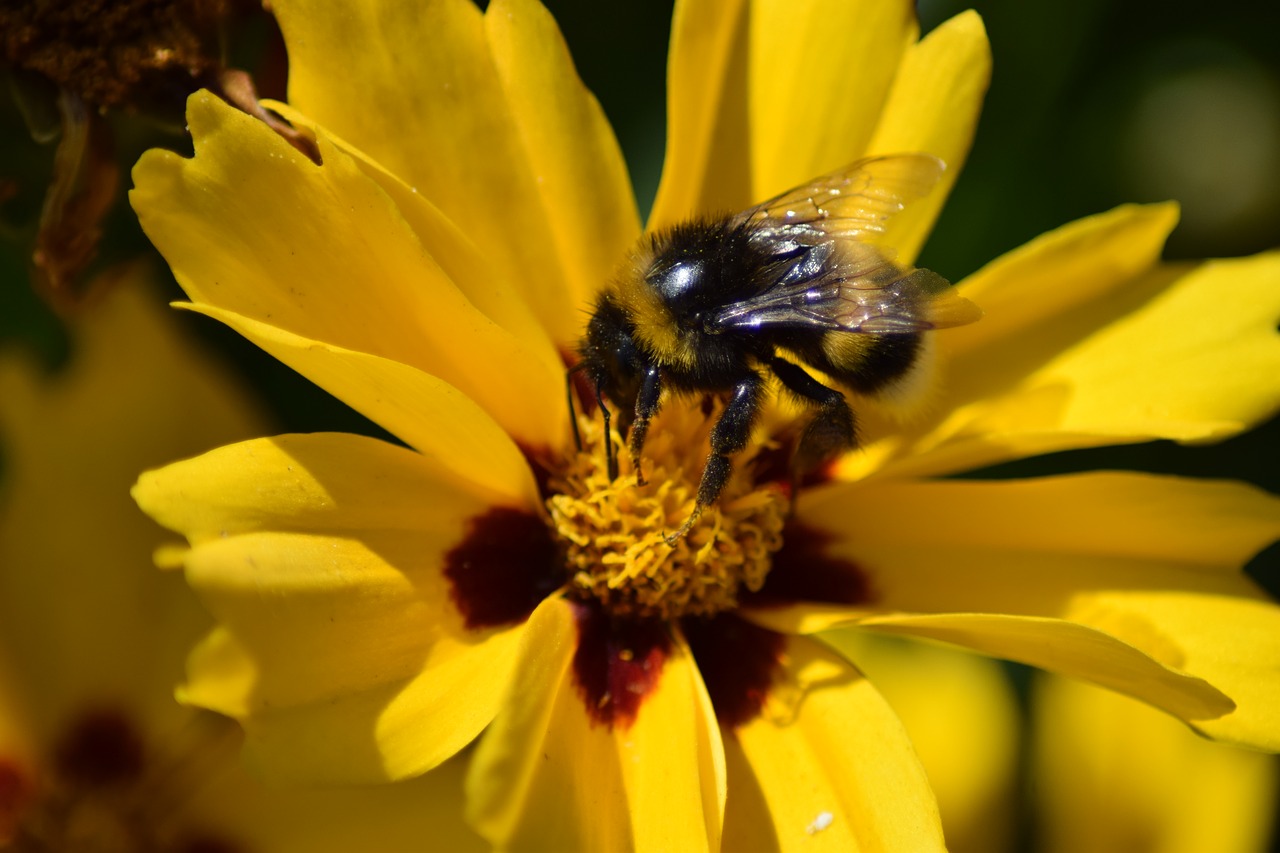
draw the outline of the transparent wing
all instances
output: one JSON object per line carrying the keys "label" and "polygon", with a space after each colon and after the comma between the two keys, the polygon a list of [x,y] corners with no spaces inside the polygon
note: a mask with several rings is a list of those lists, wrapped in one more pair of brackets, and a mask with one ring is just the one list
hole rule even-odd
{"label": "transparent wing", "polygon": [[738,220],[765,234],[779,232],[814,231],[833,238],[879,244],[893,218],[913,200],[928,195],[947,167],[938,157],[921,153],[907,153],[868,158],[783,193],[740,214]]}
{"label": "transparent wing", "polygon": [[930,270],[897,267],[880,248],[861,242],[830,243],[810,247],[800,255],[790,254],[797,259],[778,278],[777,283],[757,295],[723,307],[709,320],[712,329],[821,329],[869,334],[911,333],[966,324],[981,318],[981,310],[970,301],[958,295],[945,279]]}
{"label": "transparent wing", "polygon": [[709,326],[719,330],[765,328],[827,329],[870,334],[910,333],[965,324],[979,319],[981,310],[955,293],[946,280],[931,271],[897,266],[890,248],[881,244],[894,216],[934,188],[946,165],[932,154],[912,153],[867,158],[768,200],[734,217],[734,224],[747,230],[753,245],[774,258],[768,267],[768,284],[752,296],[725,306],[710,317]]}

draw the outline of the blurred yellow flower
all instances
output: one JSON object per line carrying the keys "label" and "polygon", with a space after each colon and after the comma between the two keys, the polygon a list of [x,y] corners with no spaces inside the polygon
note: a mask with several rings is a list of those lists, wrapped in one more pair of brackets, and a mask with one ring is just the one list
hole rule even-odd
{"label": "blurred yellow flower", "polygon": [[98,296],[71,328],[73,359],[57,376],[46,376],[16,352],[0,354],[0,448],[6,461],[0,510],[0,848],[21,850],[132,851],[144,850],[329,851],[410,849],[426,834],[447,840],[452,849],[481,848],[461,822],[461,764],[455,761],[437,778],[377,789],[289,792],[268,790],[239,767],[240,732],[231,720],[176,704],[172,692],[186,650],[211,624],[182,579],[154,571],[150,556],[164,534],[137,512],[127,494],[138,468],[261,431],[264,425],[244,396],[205,356],[187,343],[160,305],[143,266],[119,268],[94,283]]}
{"label": "blurred yellow flower", "polygon": [[1153,853],[1196,853],[1207,850],[1237,853],[1266,850],[1275,824],[1275,802],[1280,789],[1280,767],[1276,757],[1207,741],[1147,706],[1126,697],[1065,679],[1042,675],[1032,691],[1035,733],[1031,761],[1032,786],[1040,819],[1039,848],[1056,853],[1086,850],[1101,853],[1141,850]]}
{"label": "blurred yellow flower", "polygon": [[[943,846],[936,803],[903,728],[867,678],[810,633],[858,629],[939,640],[1084,678],[1138,697],[1214,736],[1272,749],[1280,745],[1280,611],[1238,568],[1280,532],[1280,501],[1243,485],[1110,472],[998,483],[927,479],[1051,450],[1158,438],[1213,440],[1247,428],[1278,406],[1280,256],[1174,267],[1157,263],[1174,207],[1126,207],[1067,226],[992,264],[959,286],[988,316],[939,338],[939,366],[948,378],[926,413],[905,426],[865,409],[863,447],[837,465],[834,481],[804,490],[786,528],[765,481],[769,428],[744,452],[737,485],[670,552],[653,538],[687,516],[709,429],[701,407],[668,405],[651,431],[652,485],[602,477],[599,426],[581,418],[587,453],[574,450],[563,371],[591,297],[642,233],[621,155],[599,107],[579,81],[552,18],[533,0],[360,3],[334,10],[295,0],[275,4],[291,55],[290,105],[275,108],[315,138],[321,166],[207,94],[188,102],[194,159],[151,151],[134,170],[133,206],[198,311],[222,321],[392,432],[407,448],[350,435],[293,435],[236,444],[144,475],[134,491],[141,508],[191,543],[181,558],[188,580],[220,623],[191,654],[183,699],[240,719],[253,762],[281,778],[394,780],[435,768],[484,731],[468,776],[471,823],[496,846],[697,849],[819,846],[924,850]],[[920,40],[911,3],[679,2],[670,51],[668,157],[649,227],[749,203],[868,154],[923,150],[948,162],[944,191],[963,165],[989,74],[989,48],[978,16],[965,12]],[[946,195],[941,190],[903,213],[892,247],[912,261]],[[689,589],[719,589],[713,604]]]}

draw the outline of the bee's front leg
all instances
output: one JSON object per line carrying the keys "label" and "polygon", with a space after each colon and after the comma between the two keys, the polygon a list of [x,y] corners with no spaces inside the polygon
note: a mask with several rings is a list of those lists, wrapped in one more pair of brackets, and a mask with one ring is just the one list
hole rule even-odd
{"label": "bee's front leg", "polygon": [[635,416],[628,438],[628,445],[638,485],[646,485],[640,464],[641,454],[651,419],[658,411],[661,393],[661,374],[658,366],[649,366],[645,371],[636,399]]}
{"label": "bee's front leg", "polygon": [[700,481],[694,510],[679,530],[665,538],[670,545],[687,533],[698,519],[705,507],[714,504],[724,490],[732,471],[730,455],[741,450],[746,446],[760,411],[765,388],[763,379],[753,372],[735,385],[728,403],[712,430],[710,438],[710,453]]}

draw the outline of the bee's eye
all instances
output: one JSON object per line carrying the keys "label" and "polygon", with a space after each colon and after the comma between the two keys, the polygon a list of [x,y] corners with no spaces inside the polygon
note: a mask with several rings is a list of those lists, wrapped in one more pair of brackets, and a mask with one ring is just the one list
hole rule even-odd
{"label": "bee's eye", "polygon": [[699,259],[683,260],[656,268],[646,277],[665,299],[669,301],[676,300],[697,286],[703,275],[704,262]]}

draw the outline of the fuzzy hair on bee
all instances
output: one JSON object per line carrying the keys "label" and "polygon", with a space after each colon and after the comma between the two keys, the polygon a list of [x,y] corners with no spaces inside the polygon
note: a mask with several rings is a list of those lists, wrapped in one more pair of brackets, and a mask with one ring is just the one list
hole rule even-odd
{"label": "fuzzy hair on bee", "polygon": [[[925,364],[929,332],[978,320],[982,312],[933,271],[900,265],[883,241],[892,218],[935,187],[946,166],[932,155],[914,153],[867,158],[734,215],[694,220],[646,236],[597,300],[579,348],[580,361],[570,372],[585,371],[608,430],[615,405],[637,475],[649,424],[668,395],[712,394],[724,398],[723,409],[710,434],[711,451],[701,476],[694,511],[670,542],[687,532],[705,507],[715,504],[730,477],[733,455],[744,448],[766,400],[769,376],[812,410],[796,442],[792,463],[793,479],[857,445],[856,419],[845,393],[874,400],[912,397]],[[609,477],[617,478],[617,455],[608,443]],[[820,373],[837,388],[816,379],[810,370]]]}

